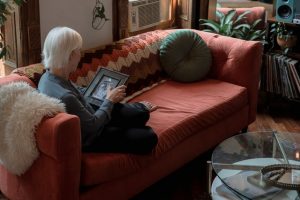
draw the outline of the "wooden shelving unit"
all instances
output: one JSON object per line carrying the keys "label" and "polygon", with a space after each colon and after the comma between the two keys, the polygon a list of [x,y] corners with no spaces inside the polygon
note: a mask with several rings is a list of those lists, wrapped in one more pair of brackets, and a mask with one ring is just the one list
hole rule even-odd
{"label": "wooden shelving unit", "polygon": [[[261,90],[275,95],[280,96],[286,99],[298,102],[300,101],[300,42],[298,37],[297,45],[294,47],[285,55],[278,45],[275,38],[274,46],[268,45],[265,49],[265,54],[263,57],[263,64],[261,74]],[[293,30],[297,36],[299,36],[300,30],[300,26],[296,24],[286,24],[287,30]],[[268,19],[268,25],[269,29],[267,34],[267,38],[270,38],[270,34],[269,32],[271,24],[276,22],[275,18]],[[269,44],[272,42],[269,40]]]}

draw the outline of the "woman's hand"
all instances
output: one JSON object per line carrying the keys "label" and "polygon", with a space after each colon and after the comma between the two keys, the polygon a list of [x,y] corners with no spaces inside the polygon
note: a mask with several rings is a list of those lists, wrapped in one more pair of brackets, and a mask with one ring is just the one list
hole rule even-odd
{"label": "woman's hand", "polygon": [[158,106],[151,103],[147,101],[141,101],[140,103],[144,105],[149,112],[156,111],[154,110],[158,109]]}
{"label": "woman's hand", "polygon": [[125,92],[126,88],[126,86],[124,85],[122,85],[117,87],[113,89],[112,90],[110,86],[107,87],[107,92],[106,99],[107,99],[114,103],[117,103],[121,101],[125,98],[126,94]]}

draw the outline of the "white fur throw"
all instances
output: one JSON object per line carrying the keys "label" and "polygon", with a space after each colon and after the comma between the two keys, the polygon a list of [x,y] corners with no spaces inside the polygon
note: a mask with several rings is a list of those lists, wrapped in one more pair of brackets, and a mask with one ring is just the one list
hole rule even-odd
{"label": "white fur throw", "polygon": [[36,128],[44,116],[52,116],[59,112],[64,112],[65,110],[64,104],[57,99],[49,97],[43,94],[39,93],[35,89],[24,82],[17,82],[3,85],[0,85],[0,163],[9,171],[14,174],[19,175],[23,174],[32,164],[39,154],[39,152],[36,146],[35,135]]}

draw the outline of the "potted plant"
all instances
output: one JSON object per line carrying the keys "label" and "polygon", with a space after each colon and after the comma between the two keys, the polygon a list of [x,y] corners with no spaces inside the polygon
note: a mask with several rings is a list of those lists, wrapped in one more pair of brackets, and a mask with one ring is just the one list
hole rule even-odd
{"label": "potted plant", "polygon": [[237,11],[235,10],[231,10],[226,14],[223,13],[217,10],[216,12],[218,20],[219,21],[215,21],[207,19],[200,19],[200,24],[203,25],[207,26],[208,29],[204,29],[203,31],[217,33],[223,35],[242,39],[247,40],[260,40],[264,42],[265,30],[261,30],[257,29],[257,25],[261,22],[261,19],[258,19],[253,22],[253,24],[249,24],[242,21],[247,18],[245,16],[252,12],[250,11],[246,11],[239,15],[237,15]]}
{"label": "potted plant", "polygon": [[274,45],[275,37],[277,43],[281,48],[283,50],[284,54],[288,53],[289,50],[297,44],[298,37],[297,39],[297,37],[292,30],[288,30],[286,27],[285,23],[281,22],[276,22],[271,25],[270,36],[272,43],[273,41],[273,47]]}
{"label": "potted plant", "polygon": [[[25,1],[23,0],[0,0],[0,25],[1,31],[4,24],[7,19],[7,15],[8,16],[13,13],[17,6],[19,6]],[[0,32],[0,59],[1,59],[6,55],[7,51],[7,47],[4,43],[4,36],[2,32]]]}

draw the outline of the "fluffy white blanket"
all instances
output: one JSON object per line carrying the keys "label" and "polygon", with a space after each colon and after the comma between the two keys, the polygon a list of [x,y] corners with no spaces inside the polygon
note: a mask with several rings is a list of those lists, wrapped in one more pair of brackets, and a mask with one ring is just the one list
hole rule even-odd
{"label": "fluffy white blanket", "polygon": [[14,174],[19,175],[23,174],[32,164],[39,154],[36,144],[34,132],[35,133],[36,128],[44,116],[52,116],[59,112],[64,112],[65,110],[64,104],[57,99],[49,97],[43,94],[39,93],[35,89],[24,82],[17,82],[0,86],[0,163],[9,171]]}

